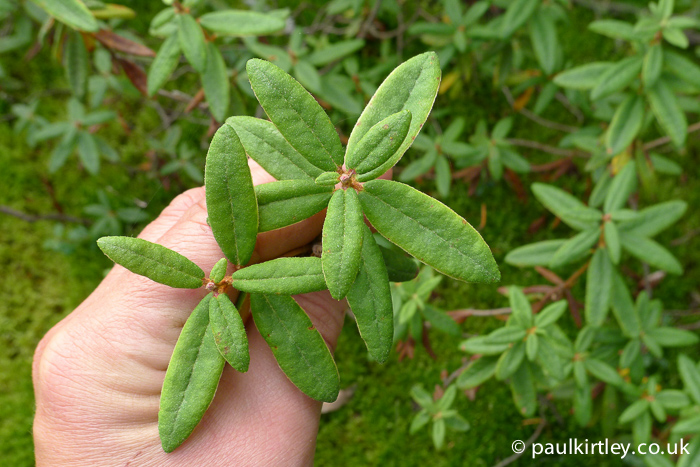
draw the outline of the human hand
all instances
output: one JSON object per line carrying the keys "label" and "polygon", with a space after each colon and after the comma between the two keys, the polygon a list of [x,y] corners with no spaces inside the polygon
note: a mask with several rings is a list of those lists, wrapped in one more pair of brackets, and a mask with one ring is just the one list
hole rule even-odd
{"label": "human hand", "polygon": [[[321,403],[308,398],[290,382],[279,368],[273,355],[251,320],[247,324],[250,352],[250,368],[246,374],[238,373],[227,364],[210,408],[188,440],[171,454],[163,453],[158,433],[158,411],[161,388],[170,357],[180,332],[189,314],[205,294],[205,290],[173,289],[132,273],[117,264],[98,287],[79,307],[47,333],[35,352],[33,375],[37,406],[34,424],[34,435],[37,465],[72,465],[304,465],[312,463],[320,414]],[[179,252],[207,271],[223,256],[207,224],[204,188],[196,188],[180,195],[138,236]],[[298,224],[258,235],[254,259],[261,261],[272,259],[309,243],[321,232],[324,213],[320,213]],[[332,350],[341,331],[346,304],[332,299],[327,291],[295,296]],[[251,162],[254,184],[260,184],[274,180],[256,164]]]}

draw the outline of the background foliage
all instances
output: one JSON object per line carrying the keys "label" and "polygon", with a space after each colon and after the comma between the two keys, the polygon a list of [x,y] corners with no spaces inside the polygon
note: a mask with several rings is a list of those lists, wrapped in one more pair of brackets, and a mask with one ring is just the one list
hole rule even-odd
{"label": "background foliage", "polygon": [[[647,3],[537,0],[417,2],[338,0],[329,3],[259,2],[232,5],[215,0],[174,2],[120,2],[121,7],[86,0],[92,13],[75,17],[51,8],[55,1],[0,0],[0,188],[0,263],[3,267],[0,307],[0,451],[11,465],[32,465],[31,423],[32,417],[31,356],[41,336],[87,296],[111,264],[94,245],[99,235],[134,235],[178,193],[201,182],[204,156],[217,121],[231,115],[262,116],[245,77],[245,61],[256,56],[272,60],[297,78],[321,101],[342,136],[347,136],[357,115],[386,74],[403,60],[427,50],[439,51],[444,76],[434,112],[395,176],[439,198],[473,223],[491,246],[502,273],[502,285],[524,287],[534,312],[563,297],[569,308],[557,321],[562,347],[572,346],[582,325],[601,325],[590,354],[613,372],[587,370],[587,376],[576,375],[574,356],[558,378],[546,373],[522,415],[522,378],[501,373],[505,381],[475,379],[467,368],[481,338],[501,328],[510,311],[507,288],[459,283],[424,269],[415,281],[394,287],[397,350],[384,366],[369,361],[354,326],[345,326],[337,355],[342,387],[354,394],[337,410],[323,416],[317,452],[319,464],[496,464],[511,456],[510,442],[537,434],[539,443],[561,442],[569,438],[632,440],[647,436],[663,442],[700,432],[695,362],[699,360],[695,335],[682,332],[660,337],[650,328],[697,329],[698,138],[700,77],[696,1]],[[645,242],[640,248],[620,234],[617,248],[612,233],[594,234],[552,264],[553,242],[535,254],[520,247],[542,241],[576,238],[574,234],[611,221],[578,206],[556,204],[557,194],[542,184],[551,185],[608,214],[620,209],[639,210],[671,200],[688,204],[656,236],[653,226],[664,222],[655,217],[643,231],[678,261]],[[234,8],[261,12],[256,24],[268,29],[247,32],[216,26],[210,13]],[[628,332],[629,317],[649,309],[644,297],[659,299],[657,319],[646,319],[643,336]],[[634,465],[694,465],[693,458],[650,457],[626,459]],[[609,288],[614,273],[638,306],[615,305]],[[605,195],[624,168],[631,174],[617,201]],[[679,390],[660,408],[641,403],[659,390]],[[201,63],[181,45],[200,41],[212,63]],[[549,464],[590,465],[592,458],[546,457]],[[611,217],[622,225],[634,213],[622,212]],[[203,30],[183,17],[187,10],[200,20]],[[603,465],[618,465],[613,456],[594,459]],[[537,371],[537,357],[522,371]],[[192,34],[180,44],[177,34]],[[612,264],[595,259],[605,254]]]}

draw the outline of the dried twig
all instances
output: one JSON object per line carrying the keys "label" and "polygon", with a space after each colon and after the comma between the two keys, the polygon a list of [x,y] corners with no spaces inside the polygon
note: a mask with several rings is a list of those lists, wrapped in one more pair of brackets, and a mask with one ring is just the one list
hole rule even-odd
{"label": "dried twig", "polygon": [[[648,151],[655,148],[666,144],[672,141],[669,136],[665,136],[649,142],[643,145],[643,150]],[[700,122],[696,122],[696,123],[689,126],[687,130],[687,134],[691,134],[700,131]]]}
{"label": "dried twig", "polygon": [[[573,126],[563,124],[546,119],[524,108],[518,111],[518,112],[527,118],[543,126],[560,131],[570,133],[578,131],[578,128]],[[502,86],[502,91],[510,106],[515,109],[514,104],[514,99],[511,92],[506,86]]]}
{"label": "dried twig", "polygon": [[9,207],[10,206],[0,205],[0,212],[20,219],[32,223],[44,220],[51,220],[64,222],[77,223],[85,225],[89,225],[91,220],[76,217],[59,213],[38,214],[38,215],[29,214]]}

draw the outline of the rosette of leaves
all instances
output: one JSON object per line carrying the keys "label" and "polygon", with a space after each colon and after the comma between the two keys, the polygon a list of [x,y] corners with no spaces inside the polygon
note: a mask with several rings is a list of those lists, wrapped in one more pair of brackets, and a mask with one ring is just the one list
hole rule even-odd
{"label": "rosette of leaves", "polygon": [[661,203],[635,212],[624,207],[629,197],[636,190],[637,178],[634,164],[629,163],[613,177],[603,203],[601,210],[587,206],[570,194],[550,185],[535,183],[532,188],[537,199],[566,224],[580,232],[569,240],[546,240],[514,249],[505,258],[508,263],[520,266],[546,266],[558,268],[570,263],[580,262],[592,254],[587,271],[585,313],[588,323],[598,327],[603,323],[610,307],[613,278],[618,274],[616,267],[620,262],[622,250],[626,251],[643,262],[673,274],[682,274],[682,267],[679,261],[665,248],[651,238],[678,220],[686,210],[686,203],[678,200]]}
{"label": "rosette of leaves", "polygon": [[461,332],[457,323],[442,310],[429,303],[435,289],[443,279],[443,275],[437,275],[430,267],[423,267],[418,275],[414,280],[396,284],[392,288],[392,298],[394,313],[394,342],[406,340],[410,336],[414,342],[426,342],[424,335],[426,331],[425,323],[429,323],[430,327],[453,336],[459,337]]}
{"label": "rosette of leaves", "polygon": [[53,173],[63,166],[71,154],[77,152],[79,160],[87,171],[95,176],[99,171],[102,156],[111,162],[116,162],[120,159],[116,151],[104,140],[93,133],[101,126],[114,119],[117,115],[111,110],[97,110],[87,113],[84,106],[77,99],[70,99],[67,104],[67,121],[46,123],[32,136],[32,140],[37,143],[52,139],[61,139],[54,148],[48,162],[49,171]]}
{"label": "rosette of leaves", "polygon": [[457,117],[440,135],[433,132],[419,134],[414,142],[413,147],[418,150],[424,152],[424,155],[408,164],[397,178],[402,181],[408,181],[413,180],[429,171],[434,168],[436,188],[441,197],[445,197],[449,195],[452,179],[450,163],[448,158],[456,159],[470,154],[473,150],[467,143],[460,141],[465,125],[465,120],[461,117]]}
{"label": "rosette of leaves", "polygon": [[119,207],[115,208],[106,194],[102,189],[97,192],[98,202],[85,206],[83,210],[85,213],[95,219],[93,223],[90,227],[90,234],[95,238],[106,235],[118,235],[123,233],[124,229],[124,224],[132,225],[147,220],[149,216],[145,210],[134,206]]}
{"label": "rosette of leaves", "polygon": [[511,116],[500,120],[495,125],[489,135],[485,120],[480,120],[473,135],[469,139],[471,144],[466,147],[460,146],[459,151],[454,155],[455,165],[460,168],[481,165],[485,165],[494,180],[501,180],[505,166],[517,173],[529,172],[530,168],[529,162],[514,150],[513,146],[507,141],[507,137],[513,126],[513,120]]}
{"label": "rosette of leaves", "polygon": [[420,385],[416,385],[412,387],[410,393],[412,398],[421,408],[414,417],[410,427],[410,434],[416,433],[431,422],[431,433],[433,442],[436,449],[440,450],[444,445],[447,429],[459,432],[467,432],[470,428],[470,424],[452,407],[456,398],[457,392],[457,387],[453,384],[448,387],[440,397],[436,400]]}
{"label": "rosette of leaves", "polygon": [[225,60],[214,42],[217,38],[258,36],[271,34],[283,30],[289,10],[276,10],[266,13],[230,9],[208,12],[196,18],[192,13],[202,7],[202,0],[185,0],[181,2],[172,2],[172,6],[158,13],[151,22],[150,34],[165,38],[148,72],[147,85],[147,94],[152,96],[163,87],[177,67],[183,54],[187,61],[200,76],[203,92],[212,115],[220,123],[227,117],[231,98],[230,81]]}
{"label": "rosette of leaves", "polygon": [[604,137],[608,156],[617,155],[626,149],[649,123],[649,109],[661,128],[678,148],[684,145],[687,133],[687,122],[685,111],[697,107],[696,98],[681,94],[698,94],[697,75],[700,71],[699,67],[669,46],[688,48],[688,39],[683,30],[700,27],[700,22],[695,18],[687,16],[673,16],[674,0],[662,0],[656,3],[649,3],[650,15],[640,15],[636,24],[614,19],[597,20],[590,24],[589,29],[606,36],[628,41],[636,54],[616,62],[594,62],[567,70],[557,75],[553,81],[561,87],[590,92],[589,96],[599,109],[598,116],[611,121]]}
{"label": "rosette of leaves", "polygon": [[529,417],[535,413],[537,406],[537,387],[541,384],[552,386],[565,379],[571,367],[565,364],[571,357],[571,343],[556,323],[568,308],[565,300],[555,302],[542,309],[538,314],[533,314],[531,305],[522,291],[516,287],[510,287],[509,292],[511,314],[505,326],[494,331],[487,335],[470,338],[460,344],[460,348],[469,353],[482,355],[479,359],[472,362],[458,377],[457,384],[462,390],[478,386],[493,376],[500,381],[509,380],[515,405],[523,416]]}
{"label": "rosette of leaves", "polygon": [[36,146],[35,135],[41,128],[49,124],[47,119],[37,114],[37,110],[39,103],[39,99],[34,99],[26,104],[15,104],[10,108],[11,112],[16,118],[12,129],[17,133],[25,133],[27,142],[30,147]]}
{"label": "rosette of leaves", "polygon": [[[232,117],[227,121],[240,136],[247,153],[279,181],[257,187],[261,231],[276,229],[298,222],[328,207],[323,230],[322,265],[329,291],[336,300],[347,296],[351,307],[359,305],[358,299],[366,294],[356,285],[365,282],[382,285],[376,297],[389,297],[389,290],[384,271],[372,270],[371,256],[376,244],[364,222],[364,214],[380,234],[416,258],[448,276],[465,281],[488,282],[499,280],[499,273],[488,246],[469,224],[445,205],[404,184],[377,178],[395,165],[413,141],[430,111],[439,86],[440,70],[435,53],[425,53],[409,60],[395,69],[377,90],[352,131],[345,153],[333,124],[314,98],[293,78],[271,62],[255,59],[248,61],[247,71],[253,91],[271,121],[242,117]],[[382,298],[380,308],[387,322],[391,312],[390,300]]]}

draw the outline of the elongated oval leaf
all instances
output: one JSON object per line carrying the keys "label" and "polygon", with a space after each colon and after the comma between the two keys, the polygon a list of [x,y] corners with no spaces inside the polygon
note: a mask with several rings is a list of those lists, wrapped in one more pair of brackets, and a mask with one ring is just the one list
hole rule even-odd
{"label": "elongated oval leaf", "polygon": [[654,86],[647,91],[647,96],[652,110],[658,122],[676,147],[682,147],[685,142],[687,134],[687,122],[685,114],[679,104],[678,100],[673,92],[663,79],[659,79]]}
{"label": "elongated oval leaf", "polygon": [[363,225],[364,236],[362,242],[362,250],[359,271],[355,280],[347,294],[348,303],[356,319],[359,332],[367,347],[370,356],[375,360],[382,363],[388,358],[393,344],[393,308],[388,275],[382,254],[371,232],[367,226]]}
{"label": "elongated oval leaf", "polygon": [[347,56],[361,49],[365,45],[365,41],[361,39],[353,39],[332,44],[324,48],[314,51],[305,58],[308,62],[317,67],[323,66]]}
{"label": "elongated oval leaf", "polygon": [[482,357],[471,363],[460,375],[457,380],[457,384],[460,389],[464,390],[476,387],[492,377],[495,372],[498,359],[495,357]]}
{"label": "elongated oval leaf", "polygon": [[180,46],[188,62],[192,65],[194,69],[200,73],[204,73],[207,65],[207,48],[205,38],[201,28],[195,19],[189,14],[183,14],[176,15],[178,26],[178,35]]}
{"label": "elongated oval leaf", "polygon": [[149,70],[147,80],[147,91],[149,96],[153,96],[167,81],[179,63],[181,52],[179,41],[177,34],[173,34],[165,40],[158,51],[154,60]]}
{"label": "elongated oval leaf", "polygon": [[549,264],[557,250],[567,241],[565,240],[545,240],[513,249],[505,256],[505,262],[521,267],[532,266],[544,266]]}
{"label": "elongated oval leaf", "polygon": [[589,251],[596,243],[600,236],[600,229],[594,228],[581,232],[564,243],[554,254],[549,264],[553,269],[578,260],[587,255]]}
{"label": "elongated oval leaf", "polygon": [[319,212],[326,207],[333,193],[333,187],[321,186],[310,180],[285,180],[256,186],[255,190],[258,202],[259,216],[258,232],[263,232],[280,228],[297,223]]}
{"label": "elongated oval leaf", "polygon": [[184,442],[198,424],[214,397],[225,362],[216,346],[209,323],[209,303],[212,297],[210,293],[198,304],[183,327],[167,369],[160,400],[160,407],[158,415],[158,426],[162,446],[165,452],[171,452]]}
{"label": "elongated oval leaf", "polygon": [[626,203],[629,198],[636,188],[637,177],[634,163],[629,163],[617,173],[613,179],[605,199],[604,206],[604,212],[609,213],[621,209]]}
{"label": "elongated oval leaf", "polygon": [[602,75],[613,65],[611,62],[594,62],[564,71],[556,75],[553,82],[559,86],[566,88],[582,90],[586,90],[594,88],[600,80]]}
{"label": "elongated oval leaf", "polygon": [[595,377],[607,383],[617,387],[623,386],[626,383],[615,369],[606,363],[600,360],[592,358],[588,358],[584,361],[584,365],[588,371]]}
{"label": "elongated oval leaf", "polygon": [[598,248],[594,254],[587,271],[586,291],[585,314],[588,324],[597,327],[601,326],[607,316],[611,298],[612,271],[613,267],[606,249]]}
{"label": "elongated oval leaf", "polygon": [[606,141],[607,151],[609,155],[617,155],[631,144],[641,129],[644,118],[644,103],[641,97],[634,95],[629,97],[620,105],[616,111],[606,134]]}
{"label": "elongated oval leaf", "polygon": [[700,404],[700,372],[695,364],[688,356],[681,354],[678,358],[678,367],[681,378],[684,384],[685,389],[690,395],[696,404]]}
{"label": "elongated oval leaf", "polygon": [[495,375],[497,379],[502,381],[508,378],[520,368],[525,356],[525,343],[521,340],[512,345],[512,346],[501,355],[497,364]]}
{"label": "elongated oval leaf", "polygon": [[348,152],[345,159],[345,164],[348,169],[353,169],[358,173],[357,180],[363,182],[383,175],[377,171],[400,147],[409,131],[411,120],[411,114],[409,110],[403,110],[384,119],[376,124],[368,131],[354,148],[352,153]]}
{"label": "elongated oval leaf", "polygon": [[82,99],[85,93],[88,75],[88,56],[84,41],[80,33],[76,32],[70,32],[67,37],[64,47],[64,65],[67,79],[74,94],[77,98]]}
{"label": "elongated oval leaf", "polygon": [[656,235],[674,223],[683,216],[687,209],[687,203],[680,200],[674,200],[662,203],[648,207],[637,212],[637,216],[631,220],[619,223],[619,230],[631,235],[651,237]]}
{"label": "elongated oval leaf", "polygon": [[137,274],[145,276],[154,281],[176,288],[198,288],[202,286],[202,281],[205,276],[204,271],[198,266],[182,255],[163,246],[142,239],[129,237],[102,237],[97,242],[98,246],[110,259]]}
{"label": "elongated oval leaf", "polygon": [[419,271],[418,263],[414,260],[404,254],[385,248],[380,245],[380,250],[382,254],[388,274],[389,280],[392,282],[402,282],[409,281],[415,278]]}
{"label": "elongated oval leaf", "polygon": [[248,61],[246,68],[253,90],[260,104],[279,131],[290,144],[311,163],[323,171],[333,171],[342,165],[343,159],[342,147],[337,133],[328,116],[312,96],[293,78],[276,65],[260,59],[253,59]]}
{"label": "elongated oval leaf", "polygon": [[205,71],[202,75],[202,84],[205,96],[211,112],[215,119],[219,122],[223,122],[227,116],[230,99],[230,85],[226,65],[222,56],[215,44],[212,41],[207,44],[206,64]]}
{"label": "elongated oval leaf", "polygon": [[542,0],[513,0],[508,6],[500,24],[500,37],[505,39],[509,37],[518,29],[527,22],[529,18],[533,15],[540,4]]}
{"label": "elongated oval leaf", "polygon": [[286,25],[285,19],[274,15],[251,11],[235,10],[225,10],[208,13],[203,15],[198,19],[201,26],[222,36],[230,36],[239,37],[268,35],[282,30]]}
{"label": "elongated oval leaf", "polygon": [[496,282],[501,278],[498,268],[489,248],[477,231],[464,219],[442,203],[402,183],[384,180],[373,180],[364,184],[364,189],[359,195],[365,215],[376,229],[385,237],[419,260],[449,276],[461,280],[475,282]]}
{"label": "elongated oval leaf", "polygon": [[661,74],[663,66],[663,49],[660,43],[658,43],[651,46],[645,54],[642,71],[642,81],[646,87],[650,87],[655,84]]}
{"label": "elongated oval leaf", "polygon": [[434,52],[428,52],[412,58],[400,65],[388,76],[377,90],[356,123],[349,138],[347,149],[348,154],[354,153],[356,146],[375,124],[391,115],[403,110],[409,110],[412,116],[409,132],[399,148],[376,172],[383,173],[395,165],[411,144],[420,131],[429,114],[438,91],[441,73],[437,56]]}
{"label": "elongated oval leaf", "polygon": [[257,328],[270,347],[280,367],[293,384],[308,396],[318,400],[329,402],[336,400],[339,392],[339,375],[333,358],[322,336],[314,326],[302,308],[289,296],[253,294],[250,297],[252,315]]}
{"label": "elongated oval leaf", "polygon": [[362,210],[357,193],[354,189],[350,188],[346,190],[337,190],[333,195],[329,203],[325,221],[323,226],[322,245],[322,259],[323,271],[329,291],[333,297],[338,300],[346,296],[356,277],[360,266],[360,260],[362,249],[364,220]]}
{"label": "elongated oval leaf", "polygon": [[248,342],[245,327],[239,312],[225,293],[212,298],[209,305],[209,315],[211,331],[218,350],[227,362],[236,370],[240,372],[247,372],[250,360]]}
{"label": "elongated oval leaf", "polygon": [[236,265],[244,265],[250,260],[256,241],[258,221],[257,203],[251,175],[244,149],[234,129],[224,124],[216,133],[210,145],[206,160],[205,175],[206,201],[210,226],[217,242],[228,259]]}
{"label": "elongated oval leaf", "polygon": [[533,15],[529,25],[529,31],[532,44],[535,55],[543,71],[548,75],[553,74],[560,52],[560,48],[556,30],[556,25],[552,16],[545,14],[541,13]]}
{"label": "elongated oval leaf", "polygon": [[98,23],[89,10],[81,0],[36,0],[36,3],[54,17],[60,21],[75,29],[91,32],[96,32],[99,28]]}
{"label": "elongated oval leaf", "polygon": [[577,230],[586,230],[594,227],[600,222],[587,221],[583,221],[574,215],[570,215],[571,212],[577,210],[585,210],[586,206],[574,196],[554,186],[540,183],[534,183],[531,188],[536,197],[544,206],[568,225]]}
{"label": "elongated oval leaf", "polygon": [[232,286],[244,292],[255,293],[294,295],[324,290],[326,286],[320,258],[314,257],[306,257],[304,258],[281,258],[250,266],[236,271],[232,276]]}
{"label": "elongated oval leaf", "polygon": [[99,172],[100,164],[100,159],[97,144],[93,135],[86,131],[79,131],[77,135],[77,141],[78,155],[81,162],[87,171],[95,176]]}
{"label": "elongated oval leaf", "polygon": [[597,85],[591,90],[591,99],[595,100],[605,97],[622,89],[632,82],[639,74],[641,70],[643,61],[641,57],[636,56],[624,59],[614,64],[601,75]]}
{"label": "elongated oval leaf", "polygon": [[217,283],[224,279],[227,269],[228,263],[226,259],[222,257],[215,265],[212,269],[210,273],[209,279],[214,282]]}
{"label": "elongated oval leaf", "polygon": [[606,222],[604,225],[604,237],[607,249],[610,256],[611,261],[615,264],[619,263],[621,253],[621,249],[619,237],[619,232],[615,223],[613,222]]}
{"label": "elongated oval leaf", "polygon": [[227,119],[226,123],[235,129],[248,155],[262,166],[267,172],[278,180],[297,179],[314,179],[324,172],[311,163],[287,142],[272,122],[247,116],[237,116]]}
{"label": "elongated oval leaf", "polygon": [[325,172],[320,175],[314,180],[315,184],[322,186],[328,187],[332,187],[338,184],[340,180],[340,173],[336,172]]}
{"label": "elongated oval leaf", "polygon": [[647,263],[652,266],[657,267],[673,274],[682,274],[683,268],[679,261],[666,249],[653,240],[645,237],[625,233],[621,235],[621,242],[624,249],[640,260]]}

